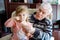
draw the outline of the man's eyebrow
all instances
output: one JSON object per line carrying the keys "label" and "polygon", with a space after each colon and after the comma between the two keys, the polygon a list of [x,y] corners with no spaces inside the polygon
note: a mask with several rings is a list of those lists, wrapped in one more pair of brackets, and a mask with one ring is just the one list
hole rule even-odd
{"label": "man's eyebrow", "polygon": [[45,13],[45,11],[41,9],[38,10],[41,11]]}

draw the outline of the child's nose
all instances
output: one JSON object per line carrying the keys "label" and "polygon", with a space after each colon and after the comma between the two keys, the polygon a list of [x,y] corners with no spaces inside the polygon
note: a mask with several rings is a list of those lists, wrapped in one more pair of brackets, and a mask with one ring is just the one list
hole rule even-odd
{"label": "child's nose", "polygon": [[42,12],[40,12],[40,15],[42,15]]}
{"label": "child's nose", "polygon": [[26,16],[22,16],[22,19],[26,18],[24,17]]}

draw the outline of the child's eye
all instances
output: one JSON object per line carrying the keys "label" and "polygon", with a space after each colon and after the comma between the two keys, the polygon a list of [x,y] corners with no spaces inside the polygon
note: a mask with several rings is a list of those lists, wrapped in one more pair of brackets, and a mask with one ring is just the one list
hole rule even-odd
{"label": "child's eye", "polygon": [[43,10],[39,9],[40,12]]}
{"label": "child's eye", "polygon": [[20,16],[22,15],[17,15]]}
{"label": "child's eye", "polygon": [[45,14],[45,12],[42,13]]}
{"label": "child's eye", "polygon": [[25,14],[22,15],[25,16]]}

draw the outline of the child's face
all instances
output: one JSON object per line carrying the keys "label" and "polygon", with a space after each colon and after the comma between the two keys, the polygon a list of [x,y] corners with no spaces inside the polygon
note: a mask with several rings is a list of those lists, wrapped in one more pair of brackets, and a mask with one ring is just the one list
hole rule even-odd
{"label": "child's face", "polygon": [[23,13],[19,13],[18,16],[19,16],[21,21],[22,21],[26,20],[27,16],[26,12],[21,12]]}
{"label": "child's face", "polygon": [[42,8],[40,8],[38,9],[36,14],[39,19],[41,20],[48,16],[47,10]]}

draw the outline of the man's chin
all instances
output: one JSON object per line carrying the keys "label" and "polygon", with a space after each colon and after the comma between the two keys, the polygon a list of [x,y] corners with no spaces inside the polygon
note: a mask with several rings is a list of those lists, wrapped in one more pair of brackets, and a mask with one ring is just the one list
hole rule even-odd
{"label": "man's chin", "polygon": [[43,20],[45,18],[41,18],[38,20]]}

